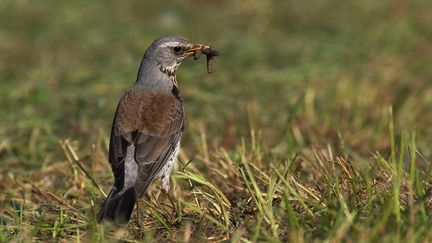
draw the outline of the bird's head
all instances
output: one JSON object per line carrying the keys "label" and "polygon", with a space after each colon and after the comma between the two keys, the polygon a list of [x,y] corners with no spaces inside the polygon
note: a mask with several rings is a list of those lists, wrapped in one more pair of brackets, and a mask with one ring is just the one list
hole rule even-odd
{"label": "bird's head", "polygon": [[156,63],[161,71],[170,75],[174,75],[177,69],[184,59],[195,54],[208,46],[201,44],[196,44],[189,40],[183,37],[174,35],[167,36],[161,37],[155,40],[147,50],[144,58],[150,59]]}

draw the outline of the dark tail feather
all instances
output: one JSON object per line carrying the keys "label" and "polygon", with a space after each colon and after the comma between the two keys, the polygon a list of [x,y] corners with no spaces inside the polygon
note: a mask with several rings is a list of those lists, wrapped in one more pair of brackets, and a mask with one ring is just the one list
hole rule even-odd
{"label": "dark tail feather", "polygon": [[113,188],[108,196],[103,203],[98,215],[98,223],[101,223],[103,221],[108,221],[116,223],[118,225],[124,225],[128,223],[131,217],[131,215],[135,205],[136,197],[134,187],[127,189],[122,195],[117,195],[117,191],[116,188]]}

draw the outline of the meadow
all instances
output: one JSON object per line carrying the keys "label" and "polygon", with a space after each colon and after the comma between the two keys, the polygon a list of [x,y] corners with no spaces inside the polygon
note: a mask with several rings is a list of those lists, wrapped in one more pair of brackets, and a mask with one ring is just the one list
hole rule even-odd
{"label": "meadow", "polygon": [[[209,1],[113,1],[0,0],[0,242],[58,241],[63,242],[134,242],[139,241],[222,242],[432,242],[432,30],[431,26],[432,2],[428,0],[373,1],[369,0]],[[207,74],[205,60],[187,60],[179,69],[177,77],[185,106],[187,119],[178,164],[172,174],[172,191],[167,196],[157,182],[140,202],[127,227],[96,224],[96,214],[113,181],[107,154],[111,124],[118,100],[135,80],[141,58],[148,45],[159,36],[173,33],[182,35],[197,42],[209,43],[220,51],[211,74]]]}

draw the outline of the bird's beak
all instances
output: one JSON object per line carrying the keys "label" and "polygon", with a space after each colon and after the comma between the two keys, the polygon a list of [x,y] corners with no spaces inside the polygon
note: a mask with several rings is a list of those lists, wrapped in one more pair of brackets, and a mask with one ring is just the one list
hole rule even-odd
{"label": "bird's beak", "polygon": [[189,50],[185,51],[185,55],[187,56],[191,56],[195,54],[196,52],[201,51],[203,48],[208,47],[206,45],[202,44],[194,44]]}

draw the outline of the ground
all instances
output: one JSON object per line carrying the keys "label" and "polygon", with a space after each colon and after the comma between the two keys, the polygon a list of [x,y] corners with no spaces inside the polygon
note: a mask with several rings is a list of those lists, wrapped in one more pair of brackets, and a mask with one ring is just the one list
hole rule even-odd
{"label": "ground", "polygon": [[[429,0],[363,1],[298,1],[153,1],[53,1],[4,0],[0,2],[0,204],[0,241],[44,241],[49,240],[73,242],[90,241],[212,241],[253,242],[257,241],[402,242],[432,242],[432,135],[432,31],[430,24],[432,5]],[[158,182],[141,201],[129,225],[121,228],[96,224],[96,213],[113,180],[107,157],[110,127],[118,100],[135,80],[140,60],[147,46],[158,36],[172,33],[183,35],[195,41],[212,44],[222,53],[216,60],[213,74],[206,74],[205,58],[186,61],[178,71],[179,86],[185,102],[187,121],[178,163],[172,175],[172,190],[168,195],[160,192]]]}

